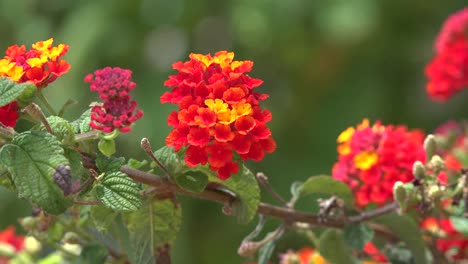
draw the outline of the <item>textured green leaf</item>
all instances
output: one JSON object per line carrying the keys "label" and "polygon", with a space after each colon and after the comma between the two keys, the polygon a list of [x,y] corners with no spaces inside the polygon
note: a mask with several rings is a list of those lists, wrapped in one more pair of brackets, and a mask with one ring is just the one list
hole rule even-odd
{"label": "textured green leaf", "polygon": [[450,221],[455,229],[456,230],[465,236],[468,236],[468,219],[463,217],[459,217],[454,216],[450,217]]}
{"label": "textured green leaf", "polygon": [[89,263],[98,264],[105,263],[106,258],[107,260],[108,253],[107,249],[102,246],[98,244],[90,244],[83,247],[83,248],[78,259],[75,262],[75,264],[91,264]]}
{"label": "textured green leaf", "polygon": [[112,140],[106,139],[101,139],[98,143],[98,148],[104,155],[109,156],[113,155],[116,151],[116,147],[115,142],[112,138]]}
{"label": "textured green leaf", "polygon": [[4,145],[0,151],[0,162],[8,168],[17,189],[20,198],[27,198],[49,213],[54,214],[59,214],[65,211],[67,207],[71,205],[71,200],[65,198],[62,191],[53,180],[53,176],[58,165],[68,165],[69,163],[64,155],[64,151],[56,137],[45,132],[33,131],[28,131],[18,135],[12,140],[11,144]]}
{"label": "textured green leaf", "polygon": [[0,166],[0,186],[2,186],[10,190],[14,191],[15,189],[15,187],[11,179],[11,175],[7,169],[1,165]]}
{"label": "textured green leaf", "polygon": [[191,170],[186,172],[183,174],[175,176],[175,180],[178,185],[184,189],[195,193],[199,193],[203,191],[208,183],[208,177],[204,172],[196,171],[191,171]]}
{"label": "textured green leaf", "polygon": [[183,153],[183,151],[182,150],[176,153],[174,152],[173,148],[170,148],[165,146],[161,148],[154,152],[154,154],[158,159],[172,174],[176,175],[180,173],[180,171],[181,171],[187,168],[182,157]]}
{"label": "textured green leaf", "polygon": [[[60,117],[56,116],[48,116],[47,120],[55,136],[61,141],[66,144],[70,144],[74,142],[74,130],[71,124],[66,120]],[[46,130],[45,126],[41,124],[41,125],[38,130],[46,131]]]}
{"label": "textured green leaf", "polygon": [[360,224],[358,223],[356,224],[350,224],[345,227],[343,231],[343,233],[344,239],[348,246],[349,246],[353,249],[361,252],[367,242],[371,241],[374,235],[373,229],[364,224]]}
{"label": "textured green leaf", "polygon": [[104,175],[104,178],[97,184],[95,188],[98,199],[106,206],[114,210],[125,211],[130,211],[137,210],[141,205],[141,198],[139,192],[140,191],[136,183],[129,178],[128,176],[121,172],[112,172],[112,173]]}
{"label": "textured green leaf", "polygon": [[319,176],[315,176],[311,177],[305,181],[300,189],[300,198],[304,197],[313,193],[322,194],[326,194],[331,196],[334,195],[340,198],[344,201],[347,206],[352,207],[354,204],[354,197],[351,191],[347,185],[340,181],[336,180],[329,176],[325,175],[321,175]]}
{"label": "textured green leaf", "polygon": [[131,158],[130,158],[127,163],[127,167],[128,166],[135,169],[139,169],[145,165],[149,163],[148,162],[147,160],[143,160],[141,161]]}
{"label": "textured green leaf", "polygon": [[31,92],[36,90],[36,86],[34,84],[30,83],[23,83],[19,84],[13,81],[6,77],[0,77],[0,107],[8,104],[16,99],[24,92],[26,93],[24,94],[30,94]]}
{"label": "textured green leaf", "polygon": [[75,131],[75,133],[84,133],[88,132],[92,130],[89,125],[91,120],[90,116],[91,114],[91,109],[89,109],[83,113],[78,119],[72,122],[71,123]]}
{"label": "textured green leaf", "polygon": [[409,216],[405,215],[392,214],[388,214],[380,217],[376,219],[376,221],[388,227],[399,237],[401,241],[405,242],[407,248],[412,252],[414,260],[416,264],[420,264],[428,263],[426,256],[426,249],[425,244],[422,238],[422,235],[418,226]]}
{"label": "textured green leaf", "polygon": [[134,253],[129,255],[133,264],[151,264],[155,263],[155,253],[159,249],[173,243],[181,226],[181,206],[175,205],[170,199],[165,200],[158,200],[152,201],[148,200],[140,210],[126,214],[125,222],[126,221],[130,237],[130,244],[132,248],[126,250]]}
{"label": "textured green leaf", "polygon": [[69,148],[64,148],[64,153],[65,157],[69,160],[70,165],[73,178],[74,177],[81,177],[82,175],[86,173],[86,171],[83,167],[83,166],[80,153],[73,149]]}
{"label": "textured green leaf", "polygon": [[103,173],[107,173],[120,171],[120,167],[124,164],[125,160],[125,158],[121,157],[109,157],[102,155],[98,155],[96,159],[96,165],[99,170]]}
{"label": "textured green leaf", "polygon": [[323,232],[320,237],[318,246],[320,254],[325,258],[331,262],[335,264],[346,264],[355,263],[356,261],[351,251],[347,246],[343,238],[341,231],[336,229],[330,228]]}

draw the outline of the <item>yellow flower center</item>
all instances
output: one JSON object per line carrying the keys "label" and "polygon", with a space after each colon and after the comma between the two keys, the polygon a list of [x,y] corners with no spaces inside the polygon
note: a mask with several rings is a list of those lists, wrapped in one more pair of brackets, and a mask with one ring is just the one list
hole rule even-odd
{"label": "yellow flower center", "polygon": [[341,155],[346,155],[350,153],[351,152],[350,143],[352,137],[355,131],[353,127],[350,127],[338,135],[337,142],[341,144],[338,147],[338,153]]}
{"label": "yellow flower center", "polygon": [[373,151],[365,151],[360,153],[354,157],[354,161],[355,167],[356,167],[362,170],[366,170],[370,169],[373,165],[377,163],[378,159],[378,154]]}
{"label": "yellow flower center", "polygon": [[206,99],[204,102],[206,106],[216,114],[218,119],[219,123],[227,125],[232,123],[240,117],[247,115],[251,115],[253,112],[251,105],[247,103],[241,103],[232,106],[232,109],[229,109],[229,105],[220,99]]}

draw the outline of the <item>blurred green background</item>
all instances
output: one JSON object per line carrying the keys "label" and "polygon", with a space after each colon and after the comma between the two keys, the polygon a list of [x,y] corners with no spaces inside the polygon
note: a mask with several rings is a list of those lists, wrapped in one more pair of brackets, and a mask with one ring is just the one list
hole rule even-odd
{"label": "blurred green background", "polygon": [[[277,191],[287,197],[290,183],[318,174],[329,174],[336,157],[336,137],[343,130],[367,117],[374,121],[380,118],[385,124],[394,123],[430,131],[444,120],[462,118],[467,112],[468,93],[460,94],[445,105],[430,101],[425,94],[424,67],[433,55],[433,41],[444,19],[451,13],[463,7],[462,1],[418,1],[332,0],[328,1],[294,0],[132,0],[0,0],[0,43],[3,50],[14,43],[30,45],[38,40],[54,37],[56,43],[67,43],[71,47],[65,58],[72,66],[72,70],[46,89],[45,93],[57,109],[69,98],[77,99],[80,103],[70,108],[66,116],[74,120],[96,97],[83,82],[84,75],[104,66],[117,66],[132,69],[137,87],[133,93],[145,114],[135,127],[133,133],[121,136],[118,147],[126,157],[146,158],[139,147],[141,137],[148,137],[155,148],[163,145],[169,129],[166,123],[166,116],[175,106],[159,104],[159,96],[167,89],[162,85],[168,75],[176,73],[170,68],[173,62],[186,59],[190,52],[203,53],[230,50],[235,52],[237,60],[253,60],[255,65],[251,76],[265,80],[259,91],[271,94],[265,105],[274,114],[270,126],[279,148],[260,163],[248,164],[252,171],[264,171]],[[234,218],[223,215],[219,206],[205,201],[181,198],[184,216],[183,227],[174,247],[173,263],[239,263],[243,261],[236,253],[238,245],[254,224],[243,226],[236,223]],[[28,215],[30,211],[25,202],[18,200],[4,189],[0,189],[0,229],[15,222],[17,218]],[[290,235],[277,248],[282,251],[300,246],[301,241]],[[264,195],[266,201],[270,201],[268,195]]]}

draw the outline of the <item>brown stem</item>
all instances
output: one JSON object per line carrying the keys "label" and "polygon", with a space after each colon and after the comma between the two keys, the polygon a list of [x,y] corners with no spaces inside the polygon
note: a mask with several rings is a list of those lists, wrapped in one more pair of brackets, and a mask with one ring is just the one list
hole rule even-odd
{"label": "brown stem", "polygon": [[165,172],[167,176],[171,176],[171,174],[167,168],[159,161],[153,153],[150,143],[148,139],[149,138],[143,138],[141,141],[141,147],[154,162]]}
{"label": "brown stem", "polygon": [[288,205],[287,201],[282,198],[277,192],[275,192],[269,183],[268,178],[265,174],[261,173],[257,173],[256,177],[258,181],[272,196],[274,198],[284,206],[288,207]]}
{"label": "brown stem", "polygon": [[53,135],[54,134],[47,119],[46,118],[42,110],[37,104],[33,103],[31,103],[24,108],[24,111],[29,114],[32,118],[36,119],[42,122],[48,132],[49,133]]}

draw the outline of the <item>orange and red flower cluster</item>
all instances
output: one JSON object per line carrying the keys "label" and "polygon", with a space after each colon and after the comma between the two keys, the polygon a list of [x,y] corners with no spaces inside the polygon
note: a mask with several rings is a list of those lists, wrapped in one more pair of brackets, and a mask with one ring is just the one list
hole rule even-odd
{"label": "orange and red flower cluster", "polygon": [[90,87],[91,91],[98,92],[104,103],[94,106],[91,111],[91,121],[90,125],[92,129],[100,130],[106,133],[110,133],[117,129],[123,133],[130,132],[132,124],[143,116],[143,110],[136,110],[137,105],[137,101],[132,101],[129,92],[137,86],[131,79],[132,72],[126,69],[106,67],[102,69],[97,70],[92,74],[88,74],[83,81],[90,83]]}
{"label": "orange and red flower cluster", "polygon": [[[60,44],[57,46],[52,46],[53,38],[45,41],[39,41],[32,45],[32,49],[26,50],[24,45],[19,46],[17,45],[10,46],[6,51],[6,56],[0,60],[0,77],[7,77],[12,80],[19,83],[28,82],[34,83],[39,88],[43,88],[55,80],[60,76],[69,71],[70,66],[66,61],[59,59],[68,52],[69,45]],[[11,103],[0,107],[0,123],[9,127],[14,127],[19,116],[18,111],[18,107],[16,102]]]}
{"label": "orange and red flower cluster", "polygon": [[450,16],[444,24],[437,38],[435,46],[436,55],[426,68],[426,75],[430,79],[426,87],[427,91],[432,98],[439,101],[446,101],[454,94],[468,87],[468,7]]}
{"label": "orange and red flower cluster", "polygon": [[424,220],[421,224],[422,228],[430,232],[433,236],[437,237],[436,241],[436,245],[440,251],[447,255],[450,260],[468,260],[468,239],[465,237],[454,228],[450,220],[445,218],[437,219],[433,217],[429,217]]}
{"label": "orange and red flower cluster", "polygon": [[168,118],[168,124],[174,128],[166,138],[166,145],[174,147],[177,152],[183,147],[188,146],[185,156],[186,165],[193,166],[209,164],[211,170],[215,171],[220,179],[226,179],[238,172],[239,166],[234,160],[237,154],[244,160],[251,159],[257,161],[262,160],[266,152],[271,153],[275,150],[276,145],[266,124],[272,117],[270,112],[266,109],[261,109],[259,102],[264,100],[269,96],[255,92],[252,90],[262,84],[262,80],[249,77],[246,73],[251,72],[253,61],[233,61],[234,56],[233,52],[220,51],[214,55],[190,54],[190,60],[186,62],[177,62],[173,64],[173,68],[179,71],[177,75],[171,75],[164,85],[171,88],[171,92],[165,92],[160,99],[162,103],[178,104],[179,111],[173,111]]}
{"label": "orange and red flower cluster", "polygon": [[350,127],[339,135],[337,141],[339,144],[338,148],[339,158],[338,162],[334,164],[332,172],[334,178],[344,182],[348,184],[355,194],[357,206],[364,207],[370,203],[375,203],[378,205],[382,205],[387,202],[393,200],[393,186],[396,181],[409,182],[414,178],[412,172],[413,163],[418,160],[425,161],[425,153],[423,147],[424,134],[419,131],[408,131],[406,127],[389,125],[385,126],[378,122],[371,126],[366,118],[357,128]]}
{"label": "orange and red flower cluster", "polygon": [[[0,232],[0,247],[6,247],[10,248],[12,252],[18,252],[24,249],[24,236],[19,235],[15,235],[15,229],[12,225],[2,232]],[[8,258],[0,256],[0,264],[5,264],[9,262]]]}

